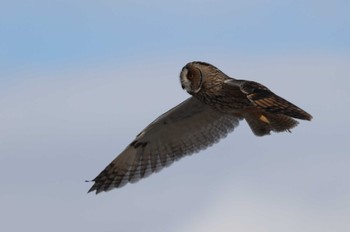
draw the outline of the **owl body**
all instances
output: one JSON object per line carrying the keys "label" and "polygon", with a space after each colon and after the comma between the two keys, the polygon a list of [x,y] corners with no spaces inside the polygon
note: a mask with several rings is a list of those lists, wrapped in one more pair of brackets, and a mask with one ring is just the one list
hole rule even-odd
{"label": "owl body", "polygon": [[199,93],[192,95],[196,98],[202,102],[213,107],[218,110],[224,113],[231,113],[239,114],[248,107],[253,106],[251,102],[247,99],[243,97],[243,95],[240,91],[236,91],[237,87],[226,85],[221,84],[217,84],[217,85],[211,88],[206,88],[204,85],[203,91],[197,92]]}
{"label": "owl body", "polygon": [[128,183],[133,183],[158,171],[183,157],[207,148],[226,136],[237,127],[240,121],[245,119],[254,134],[258,136],[268,135],[271,131],[276,132],[289,131],[299,123],[294,119],[311,120],[312,116],[298,107],[275,94],[266,87],[256,82],[236,79],[230,77],[214,66],[204,62],[192,62],[184,66],[180,74],[181,86],[192,96],[177,106],[160,116],[138,134],[134,140],[94,179],[94,184],[88,192],[94,191],[98,193],[121,187]]}
{"label": "owl body", "polygon": [[182,70],[180,76],[180,80],[182,84],[185,77],[189,75],[197,69],[201,70],[201,76],[203,81],[194,78],[191,80],[202,84],[199,89],[199,84],[195,84],[193,89],[185,88],[187,92],[205,104],[209,105],[220,111],[224,113],[229,113],[240,114],[242,109],[243,109],[253,105],[250,102],[245,96],[239,89],[239,87],[231,85],[226,84],[225,81],[230,80],[236,80],[229,77],[224,73],[222,71],[211,65],[203,62],[191,62],[186,65]]}

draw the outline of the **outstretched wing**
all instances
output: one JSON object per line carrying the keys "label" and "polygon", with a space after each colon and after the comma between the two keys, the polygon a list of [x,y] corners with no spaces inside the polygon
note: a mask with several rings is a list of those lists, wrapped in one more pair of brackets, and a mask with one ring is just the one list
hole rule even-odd
{"label": "outstretched wing", "polygon": [[95,182],[89,191],[96,191],[96,194],[103,191],[108,191],[114,188],[118,188],[123,186],[129,182],[133,183],[152,174],[152,173],[157,172],[183,157],[202,150],[224,138],[239,124],[240,117],[232,114],[224,114],[199,101],[195,98],[191,97],[159,117],[143,130],[128,147],[107,166],[93,181]]}
{"label": "outstretched wing", "polygon": [[259,83],[252,81],[241,80],[229,79],[225,83],[239,87],[240,89],[253,104],[263,110],[270,113],[279,114],[285,115],[290,117],[305,120],[311,120],[312,116],[300,108],[288,101],[277,95],[263,85]]}

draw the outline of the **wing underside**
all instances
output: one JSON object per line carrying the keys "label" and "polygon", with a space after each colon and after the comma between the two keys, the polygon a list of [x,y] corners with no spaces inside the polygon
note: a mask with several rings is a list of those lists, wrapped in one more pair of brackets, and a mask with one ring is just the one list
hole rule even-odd
{"label": "wing underside", "polygon": [[89,192],[94,191],[97,193],[121,187],[128,183],[133,183],[148,176],[153,173],[157,172],[183,157],[192,154],[208,147],[225,137],[239,124],[240,116],[229,114],[224,114],[202,103],[193,96],[159,117],[143,130],[130,145],[103,170],[93,181],[95,182]]}

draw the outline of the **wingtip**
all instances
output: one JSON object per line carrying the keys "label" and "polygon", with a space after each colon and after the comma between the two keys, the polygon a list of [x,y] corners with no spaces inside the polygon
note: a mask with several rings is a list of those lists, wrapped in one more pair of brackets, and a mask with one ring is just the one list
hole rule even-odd
{"label": "wingtip", "polygon": [[[97,191],[95,193],[96,195],[102,191],[103,190],[99,190],[96,185],[96,182],[95,182],[92,187],[88,190],[87,194],[88,194],[92,192]],[[94,182],[94,180],[87,180],[84,182]]]}
{"label": "wingtip", "polygon": [[309,114],[308,113],[308,117],[307,120],[310,121],[313,119],[313,116]]}
{"label": "wingtip", "polygon": [[100,190],[96,189],[94,186],[88,190],[87,194],[88,194],[95,191],[95,193],[96,195],[103,191],[104,190]]}
{"label": "wingtip", "polygon": [[295,117],[303,120],[311,121],[313,118],[313,116],[306,112],[302,110],[302,115],[301,113],[300,117]]}
{"label": "wingtip", "polygon": [[91,192],[95,191],[95,189],[93,185],[88,191],[87,194],[89,194]]}

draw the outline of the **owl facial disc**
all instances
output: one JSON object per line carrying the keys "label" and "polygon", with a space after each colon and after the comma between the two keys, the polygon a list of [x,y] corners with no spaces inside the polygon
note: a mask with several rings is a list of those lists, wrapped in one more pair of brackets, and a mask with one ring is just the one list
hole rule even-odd
{"label": "owl facial disc", "polygon": [[195,67],[190,63],[183,68],[180,74],[180,79],[183,90],[184,89],[190,94],[194,94],[198,93],[201,89],[204,79],[204,75],[203,77],[202,73],[199,68]]}

